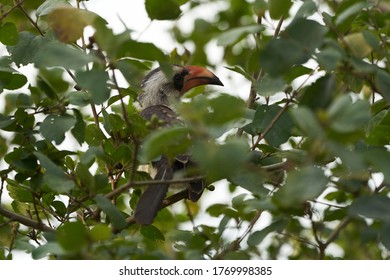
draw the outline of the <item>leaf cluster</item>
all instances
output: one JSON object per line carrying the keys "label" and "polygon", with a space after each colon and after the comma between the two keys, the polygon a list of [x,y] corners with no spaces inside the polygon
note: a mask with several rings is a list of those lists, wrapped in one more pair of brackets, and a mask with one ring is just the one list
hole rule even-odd
{"label": "leaf cluster", "polygon": [[[115,259],[251,259],[255,258],[326,259],[388,259],[390,247],[389,149],[390,55],[389,41],[390,9],[386,1],[293,1],[289,0],[223,1],[166,1],[163,8],[158,0],[145,0],[145,8],[151,21],[170,20],[172,39],[182,46],[168,53],[151,42],[139,41],[130,29],[116,34],[103,18],[78,4],[74,7],[65,0],[4,2],[0,14],[0,42],[7,49],[0,59],[0,97],[4,105],[0,111],[0,259],[12,259],[14,250],[26,251],[34,258]],[[213,46],[223,54],[218,62],[233,79],[240,79],[249,85],[248,92],[218,93],[202,88],[190,92],[187,99],[174,106],[186,125],[161,128],[158,120],[145,121],[139,114],[136,101],[142,76],[157,62],[164,70],[172,63],[193,63],[212,67],[216,60],[209,46]],[[188,171],[187,178],[178,177],[174,183],[202,174],[209,186],[199,204],[188,202],[180,191],[172,188],[153,225],[141,226],[134,223],[133,212],[144,186],[154,182],[144,165],[164,154],[171,159],[181,153],[191,153],[199,168]],[[216,6],[214,19],[193,18],[193,30],[183,31],[179,22],[194,10],[211,8]],[[86,25],[94,28],[94,34],[87,39],[84,34]],[[33,81],[21,69],[26,66],[33,68]],[[203,207],[202,201],[210,197],[214,203]],[[228,193],[224,200],[221,193]]]}

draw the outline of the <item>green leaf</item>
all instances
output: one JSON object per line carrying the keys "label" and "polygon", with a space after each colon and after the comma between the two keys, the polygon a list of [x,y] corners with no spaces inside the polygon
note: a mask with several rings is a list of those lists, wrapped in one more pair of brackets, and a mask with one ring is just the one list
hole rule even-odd
{"label": "green leaf", "polygon": [[352,54],[358,58],[363,58],[365,57],[372,52],[372,48],[367,42],[363,33],[359,32],[360,33],[353,33],[349,34],[344,37],[344,41],[352,52]]}
{"label": "green leaf", "polygon": [[277,93],[278,93],[282,92],[285,88],[285,83],[283,79],[279,77],[274,78],[269,76],[270,75],[266,75],[254,83],[254,85],[256,89],[258,94],[262,96],[271,96]]}
{"label": "green leaf", "polygon": [[86,126],[86,139],[85,139],[88,145],[93,146],[97,146],[103,143],[101,142],[106,139],[105,135],[104,134],[100,128],[94,124],[90,124]]}
{"label": "green leaf", "polygon": [[282,17],[287,17],[290,9],[292,5],[292,1],[290,0],[269,0],[268,4],[269,6],[269,10],[271,18],[277,20],[281,18]]}
{"label": "green leaf", "polygon": [[72,190],[75,186],[75,185],[74,181],[65,176],[65,173],[63,176],[59,176],[48,173],[46,173],[43,178],[45,183],[47,184],[49,188],[58,193],[67,193]]}
{"label": "green leaf", "polygon": [[320,109],[324,109],[328,107],[331,103],[334,97],[336,90],[336,81],[334,75],[325,75],[317,80],[303,91],[302,96],[300,100],[300,105],[306,106],[314,111]]}
{"label": "green leaf", "polygon": [[97,224],[97,225],[93,227],[90,231],[90,235],[93,240],[96,241],[102,241],[109,240],[112,236],[112,230],[107,226],[109,225],[101,224]]}
{"label": "green leaf", "polygon": [[57,240],[58,242],[64,250],[72,252],[79,252],[88,245],[88,232],[86,226],[80,221],[76,221],[74,222],[67,222],[63,225],[57,230]]}
{"label": "green leaf", "polygon": [[[277,76],[286,73],[294,65],[303,63],[307,61],[318,47],[322,45],[324,37],[328,29],[324,26],[315,21],[302,18],[300,18],[295,20],[281,33],[280,38],[270,40],[260,54],[260,62],[266,72],[273,76]],[[275,63],[276,60],[279,63]]]}
{"label": "green leaf", "polygon": [[383,70],[379,69],[377,70],[377,74],[375,78],[375,84],[379,92],[382,96],[384,98],[388,101],[386,102],[390,102],[390,74]]}
{"label": "green leaf", "polygon": [[[203,95],[200,95],[195,98],[189,103],[182,103],[178,105],[178,111],[188,125],[192,125],[196,134],[199,129],[202,133],[202,130],[198,128],[203,127],[212,137],[217,138],[231,129],[242,126],[246,119],[244,119],[246,111],[246,106],[243,100],[239,98],[226,94],[221,94],[214,98],[208,98]],[[229,107],[229,111],[225,109]]]}
{"label": "green leaf", "polygon": [[229,180],[236,185],[240,186],[246,189],[254,194],[263,195],[267,195],[269,191],[265,189],[263,183],[263,174],[255,170],[253,170],[241,169],[240,171],[235,173],[231,176],[230,176]]}
{"label": "green leaf", "polygon": [[89,171],[87,166],[81,163],[79,163],[76,168],[76,173],[78,180],[80,180],[82,187],[90,191],[93,191],[95,188],[95,180],[94,178]]}
{"label": "green leaf", "polygon": [[24,202],[31,203],[34,201],[33,198],[31,189],[28,188],[22,185],[18,185],[15,181],[7,180],[7,185],[8,195],[13,199],[19,202]]}
{"label": "green leaf", "polygon": [[311,137],[315,139],[319,138],[323,138],[325,135],[325,133],[322,128],[316,116],[308,107],[300,106],[289,111],[291,115],[298,127],[302,130],[305,135]]}
{"label": "green leaf", "polygon": [[16,167],[19,172],[21,171],[30,174],[34,174],[38,166],[37,167],[36,159],[31,153],[31,151],[25,148],[21,147],[17,148],[16,148],[11,152],[10,152],[6,155],[4,159],[7,163],[11,164]]}
{"label": "green leaf", "polygon": [[336,68],[340,63],[343,57],[343,54],[338,48],[331,46],[322,49],[320,52],[315,55],[320,66],[320,67],[326,71],[332,71],[336,69]]}
{"label": "green leaf", "polygon": [[260,32],[263,28],[263,27],[257,24],[255,25],[251,25],[234,28],[224,32],[216,38],[217,42],[217,45],[227,47],[225,46],[230,46],[235,44],[247,36],[247,35]]}
{"label": "green leaf", "polygon": [[349,212],[351,215],[362,216],[369,218],[377,219],[389,222],[390,220],[390,198],[383,195],[376,194],[369,196],[365,196],[357,198],[351,205],[349,208]]}
{"label": "green leaf", "polygon": [[253,232],[248,238],[247,243],[250,246],[256,246],[260,244],[268,234],[277,232],[278,233],[282,231],[288,223],[287,220],[283,219],[279,219],[274,221],[268,226],[261,230]]}
{"label": "green leaf", "polygon": [[209,206],[206,210],[206,211],[210,216],[214,217],[218,217],[224,213],[226,208],[228,208],[229,207],[225,204],[217,203]]}
{"label": "green leaf", "polygon": [[[252,135],[258,135],[262,133],[268,126],[275,117],[283,109],[277,105],[260,105],[257,109],[252,123],[244,127],[245,131]],[[268,132],[265,137],[269,144],[276,147],[284,143],[292,136],[293,122],[290,116],[287,112],[284,112],[278,120],[274,123],[272,127]]]}
{"label": "green leaf", "polygon": [[8,46],[7,49],[16,65],[26,65],[33,62],[34,57],[37,52],[41,46],[41,38],[37,37],[32,33],[23,31],[19,33],[18,43],[13,46]]}
{"label": "green leaf", "polygon": [[116,133],[124,129],[125,125],[123,118],[116,114],[108,114],[106,110],[102,110],[104,122],[103,123],[105,129],[109,134]]}
{"label": "green leaf", "polygon": [[[226,94],[222,94],[217,97],[211,99],[207,99],[207,105],[211,108],[211,112],[205,113],[204,120],[205,124],[209,126],[216,126],[226,124],[239,119],[244,116],[245,108],[245,104],[243,100],[239,98]],[[230,110],[226,110],[227,107]]]}
{"label": "green leaf", "polygon": [[335,100],[328,110],[329,117],[331,122],[331,127],[335,130],[342,133],[347,133],[352,132],[356,130],[364,128],[364,126],[368,124],[371,116],[370,113],[370,106],[368,102],[364,100],[357,100],[356,102],[352,102],[352,98],[346,94]]}
{"label": "green leaf", "polygon": [[390,140],[390,112],[388,111],[381,111],[371,119],[367,129],[367,135],[366,142],[371,145],[385,145],[389,144]]}
{"label": "green leaf", "polygon": [[317,167],[312,166],[308,166],[301,169],[296,170],[289,173],[286,180],[286,184],[273,196],[273,200],[282,208],[301,208],[303,203],[308,200],[313,199],[317,197],[326,189],[328,180],[321,169]]}
{"label": "green leaf", "polygon": [[95,200],[99,208],[109,217],[110,221],[115,229],[122,229],[126,227],[127,225],[126,221],[123,214],[122,213],[112,202],[101,194],[99,194],[95,196]]}
{"label": "green leaf", "polygon": [[46,139],[50,141],[54,141],[56,144],[60,144],[64,141],[65,137],[65,133],[71,129],[76,123],[76,119],[73,116],[66,114],[62,115],[48,115],[45,119],[40,126],[40,132]]}
{"label": "green leaf", "polygon": [[57,42],[47,42],[46,44],[42,42],[42,48],[36,53],[36,57],[33,60],[38,68],[43,67],[53,67],[58,66],[63,67],[69,69],[75,69],[75,70],[83,68],[87,64],[94,61],[95,59],[92,55],[84,53],[82,50]]}
{"label": "green leaf", "polygon": [[92,25],[96,18],[100,17],[91,11],[75,8],[71,6],[59,5],[53,9],[49,12],[48,19],[49,24],[57,38],[62,42],[67,43],[72,43],[79,39],[82,36],[84,28],[88,25]]}
{"label": "green leaf", "polygon": [[81,50],[55,41],[52,41],[45,37],[35,35],[24,31],[19,33],[19,39],[17,44],[13,46],[8,46],[7,48],[14,62],[18,65],[26,65],[30,63],[35,63],[38,68],[43,67],[49,67],[60,66],[69,69],[79,69],[85,66],[86,64],[94,61],[94,57],[92,55],[86,54]]}
{"label": "green leaf", "polygon": [[18,34],[17,29],[14,23],[11,22],[7,22],[0,26],[0,42],[4,44],[5,45],[13,45],[17,44],[18,40]]}
{"label": "green leaf", "polygon": [[226,67],[225,65],[225,68],[234,72],[238,73],[242,75],[250,81],[254,81],[253,77],[246,71],[241,67],[238,65],[237,65],[233,67]]}
{"label": "green leaf", "polygon": [[364,153],[364,157],[373,165],[372,169],[383,173],[385,181],[390,183],[390,153],[383,147],[369,147]]}
{"label": "green leaf", "polygon": [[61,168],[57,165],[49,158],[45,155],[39,152],[34,152],[34,154],[39,160],[41,165],[46,171],[44,175],[44,181],[50,189],[59,193],[64,193],[68,192],[73,189],[75,185],[74,181],[69,178]]}
{"label": "green leaf", "polygon": [[[299,44],[293,41],[289,42],[288,40],[276,39],[271,39],[265,47],[260,54],[260,64],[263,66],[264,70],[272,76],[279,76],[288,72],[288,70],[295,64],[301,64],[305,62],[309,59],[309,55],[303,50]],[[275,63],[276,60],[279,63]]]}
{"label": "green leaf", "polygon": [[81,163],[87,166],[91,166],[95,159],[96,158],[98,158],[104,156],[104,152],[101,147],[95,146],[90,146],[88,150],[80,156],[80,163]]}
{"label": "green leaf", "polygon": [[175,156],[186,152],[189,147],[190,147],[191,141],[189,137],[190,130],[185,127],[169,127],[157,131],[148,136],[145,140],[141,152],[141,157],[143,162],[148,162],[162,155],[168,156],[168,158],[172,158]]}
{"label": "green leaf", "polygon": [[192,150],[192,154],[194,158],[198,163],[210,182],[213,182],[222,179],[232,177],[235,173],[240,171],[240,166],[247,160],[248,145],[242,140],[235,139],[237,140],[231,140],[224,144],[218,145],[214,143],[196,142]]}
{"label": "green leaf", "polygon": [[305,0],[299,9],[295,14],[295,19],[300,17],[304,17],[306,18],[314,14],[317,10],[317,4],[310,0]]}
{"label": "green leaf", "polygon": [[381,242],[386,248],[388,250],[390,250],[390,235],[388,234],[390,231],[390,222],[385,222],[382,227],[381,230],[380,238]]}
{"label": "green leaf", "polygon": [[68,6],[69,8],[70,5],[67,0],[47,0],[44,2],[36,9],[35,13],[36,17],[41,17],[47,15],[55,9],[59,7],[66,6]]}
{"label": "green leaf", "polygon": [[336,15],[335,24],[338,25],[342,24],[352,17],[353,17],[360,13],[366,8],[371,7],[369,6],[373,4],[368,3],[365,1],[356,1],[356,3],[347,5],[346,8]]}
{"label": "green leaf", "polygon": [[73,112],[76,119],[76,122],[74,126],[71,130],[72,135],[73,135],[80,145],[83,143],[84,143],[86,135],[86,125],[84,121],[83,117],[80,111],[76,109],[73,109]]}
{"label": "green leaf", "polygon": [[82,107],[92,104],[91,103],[90,95],[84,91],[72,91],[67,93],[66,92],[65,96],[69,102],[69,104]]}
{"label": "green leaf", "polygon": [[118,47],[117,56],[118,58],[129,57],[153,61],[162,61],[169,62],[168,57],[157,47],[151,43],[140,42],[132,40],[128,40],[123,43]]}
{"label": "green leaf", "polygon": [[36,248],[32,251],[32,258],[35,260],[41,259],[50,255],[61,255],[65,253],[64,249],[56,242],[49,242],[47,243],[42,245]]}
{"label": "green leaf", "polygon": [[[0,90],[2,91],[3,89],[14,90],[18,89],[24,86],[27,82],[28,81],[26,77],[22,74],[10,68],[9,70],[4,68],[0,70]],[[5,71],[1,71],[4,69]]]}
{"label": "green leaf", "polygon": [[161,231],[156,227],[152,225],[148,225],[146,226],[142,226],[140,230],[140,233],[145,237],[150,240],[155,241],[165,241],[165,238]]}
{"label": "green leaf", "polygon": [[67,209],[65,205],[62,201],[61,201],[56,200],[51,203],[52,208],[53,206],[57,215],[58,214],[61,217],[65,217],[65,216],[67,213]]}
{"label": "green leaf", "polygon": [[76,72],[76,80],[79,85],[87,90],[89,94],[91,100],[96,104],[101,104],[108,99],[110,95],[110,91],[107,84],[108,78],[108,73],[102,70],[97,69],[93,69],[88,71],[80,71]]}
{"label": "green leaf", "polygon": [[150,19],[155,20],[153,19],[162,20],[172,20],[176,19],[180,16],[181,12],[180,7],[177,1],[171,0],[165,0],[163,4],[160,0],[146,0],[145,3],[145,8],[147,12]]}

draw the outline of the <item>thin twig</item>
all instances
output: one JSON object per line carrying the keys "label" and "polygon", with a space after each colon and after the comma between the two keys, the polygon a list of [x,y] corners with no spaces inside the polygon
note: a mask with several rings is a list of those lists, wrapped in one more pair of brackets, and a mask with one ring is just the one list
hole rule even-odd
{"label": "thin twig", "polygon": [[39,33],[42,36],[44,36],[44,34],[42,30],[41,30],[37,24],[30,16],[23,7],[24,6],[20,5],[18,7],[31,23],[34,27]]}
{"label": "thin twig", "polygon": [[238,250],[240,247],[241,242],[245,239],[252,230],[254,226],[260,218],[263,212],[262,210],[258,210],[255,216],[251,221],[244,233],[245,234],[243,234],[232,242],[229,246],[217,255],[216,254],[215,259],[223,259],[224,255],[229,252],[233,252]]}
{"label": "thin twig", "polygon": [[125,184],[105,195],[106,198],[110,199],[135,186],[143,186],[161,184],[163,183],[166,184],[189,183],[190,182],[196,181],[202,179],[204,179],[204,176],[195,176],[193,177],[183,178],[179,179],[167,180],[152,180],[144,181],[132,182],[131,180]]}
{"label": "thin twig", "polygon": [[293,99],[289,99],[282,108],[277,114],[271,121],[267,126],[261,133],[258,137],[255,142],[250,149],[255,150],[260,141],[267,135],[269,131],[273,128],[275,124],[280,118],[283,114],[288,108],[292,100]]}
{"label": "thin twig", "polygon": [[328,239],[324,244],[325,248],[326,247],[335,240],[338,236],[341,230],[348,225],[348,223],[352,221],[352,218],[350,217],[346,217],[342,220],[341,220],[337,227],[336,227],[330,235]]}
{"label": "thin twig", "polygon": [[116,77],[115,70],[116,69],[112,69],[112,74],[113,80],[115,87],[118,92],[118,93],[120,100],[122,112],[124,119],[128,127],[129,125],[130,127],[130,122],[128,116],[127,110],[126,109],[125,104],[123,100],[123,96],[121,88],[120,88]]}
{"label": "thin twig", "polygon": [[[160,209],[161,209],[165,208],[182,200],[188,198],[188,191],[189,190],[185,189],[181,191],[177,193],[176,193],[169,197],[165,199],[164,200],[162,205]],[[128,227],[136,223],[134,216],[128,216],[130,217],[126,218],[126,227]],[[114,233],[118,233],[122,230],[120,229],[115,229],[114,227],[113,231]]]}
{"label": "thin twig", "polygon": [[17,8],[18,8],[23,4],[25,0],[19,0],[19,1],[15,3],[13,7],[11,7],[8,11],[4,12],[0,18],[0,22],[1,21],[6,17],[14,10]]}

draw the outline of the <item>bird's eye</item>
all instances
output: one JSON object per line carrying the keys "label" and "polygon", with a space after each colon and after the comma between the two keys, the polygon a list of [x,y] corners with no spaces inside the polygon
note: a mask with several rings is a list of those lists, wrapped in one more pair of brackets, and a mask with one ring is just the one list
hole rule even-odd
{"label": "bird's eye", "polygon": [[184,81],[184,77],[183,73],[178,73],[173,76],[173,82],[174,88],[180,91],[182,89]]}

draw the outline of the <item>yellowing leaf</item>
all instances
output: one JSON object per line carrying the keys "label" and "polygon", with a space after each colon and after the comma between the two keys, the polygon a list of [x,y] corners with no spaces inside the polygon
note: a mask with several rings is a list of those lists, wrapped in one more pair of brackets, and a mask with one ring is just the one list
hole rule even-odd
{"label": "yellowing leaf", "polygon": [[70,43],[75,41],[81,37],[84,29],[87,25],[91,25],[98,16],[96,14],[89,11],[77,9],[72,7],[62,6],[55,9],[49,13],[48,21],[57,38],[61,41],[66,43]]}
{"label": "yellowing leaf", "polygon": [[370,54],[373,48],[369,45],[364,36],[363,33],[354,33],[348,35],[344,37],[344,40],[354,55],[359,58],[363,58]]}

